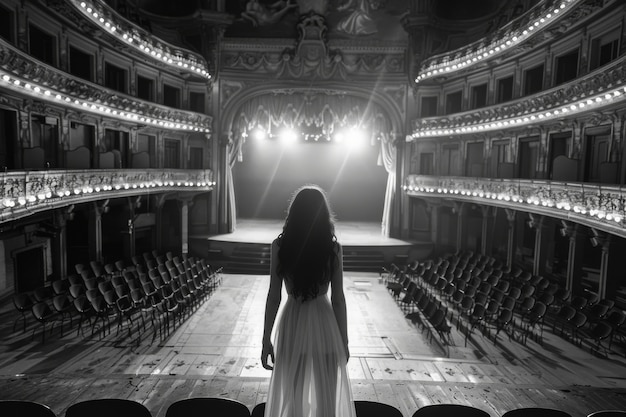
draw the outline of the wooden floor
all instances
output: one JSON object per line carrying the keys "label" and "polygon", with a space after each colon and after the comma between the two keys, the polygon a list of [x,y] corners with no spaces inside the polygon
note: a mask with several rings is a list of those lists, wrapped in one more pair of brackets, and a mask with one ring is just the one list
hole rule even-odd
{"label": "wooden floor", "polygon": [[[395,246],[408,245],[410,242],[384,236],[382,232],[382,228],[380,223],[365,222],[352,222],[342,221],[335,223],[335,233],[339,242],[345,246]],[[212,240],[232,242],[240,242],[270,244],[282,231],[284,220],[264,219],[237,219],[236,229],[231,233],[219,235],[206,236]]]}
{"label": "wooden floor", "polygon": [[[176,400],[194,396],[223,396],[239,400],[250,408],[266,399],[270,373],[261,367],[259,358],[264,304],[269,282],[268,276],[225,275],[219,289],[168,337],[152,339],[152,328],[135,333],[141,340],[128,338],[126,328],[117,336],[115,324],[110,335],[105,337],[76,335],[76,324],[61,337],[57,330],[42,344],[40,330],[30,317],[26,332],[11,330],[16,316],[11,303],[0,307],[0,398],[37,400],[48,405],[61,417],[70,404],[90,398],[117,397],[133,399],[145,404],[155,417],[164,417],[167,407]],[[531,340],[525,345],[499,337],[497,346],[476,330],[465,347],[462,333],[453,332],[454,346],[448,351],[407,320],[377,274],[349,273],[345,280],[351,354],[349,368],[354,398],[384,402],[396,406],[407,417],[424,405],[440,403],[468,404],[485,410],[496,417],[511,409],[535,406],[557,408],[581,417],[601,409],[626,409],[626,358],[613,354],[603,358],[590,354],[588,347],[579,348],[546,330],[543,347]],[[32,329],[36,329],[35,338],[31,339]]]}

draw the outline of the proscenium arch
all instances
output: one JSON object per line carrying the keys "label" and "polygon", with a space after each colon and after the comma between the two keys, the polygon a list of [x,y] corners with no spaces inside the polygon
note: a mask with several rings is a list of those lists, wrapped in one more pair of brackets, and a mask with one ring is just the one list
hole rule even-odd
{"label": "proscenium arch", "polygon": [[[267,84],[260,86],[256,86],[239,93],[229,101],[227,105],[223,110],[222,122],[219,130],[224,136],[231,137],[233,125],[234,121],[242,107],[247,101],[267,95],[271,95],[277,92],[282,92],[291,91],[299,93],[310,92],[323,92],[329,90],[334,90],[343,92],[347,96],[351,96],[374,103],[384,110],[385,114],[389,121],[391,129],[389,133],[393,133],[398,137],[403,137],[402,133],[404,130],[405,122],[401,115],[406,113],[406,102],[402,103],[404,108],[400,107],[391,97],[376,90],[371,90],[360,87],[353,87],[346,89],[345,84],[333,83],[326,83],[318,87],[313,87],[285,86],[285,84]],[[406,88],[404,85],[398,85]]]}
{"label": "proscenium arch", "polygon": [[[406,90],[403,95],[405,99],[401,101],[401,107],[396,99],[372,86],[372,89],[361,87],[352,87],[347,89],[345,83],[325,83],[317,87],[279,84],[274,83],[257,86],[238,92],[235,97],[231,98],[223,110],[223,116],[218,130],[225,140],[221,143],[227,144],[226,155],[228,159],[225,168],[225,189],[223,194],[226,225],[230,225],[230,231],[234,231],[236,224],[236,215],[234,185],[232,174],[232,168],[243,145],[241,137],[234,137],[234,125],[244,106],[248,101],[279,93],[323,93],[327,91],[337,91],[347,97],[355,98],[367,103],[366,110],[373,105],[377,106],[389,124],[389,130],[383,138],[380,150],[385,167],[388,173],[388,179],[382,221],[382,234],[389,236],[392,222],[392,208],[396,190],[396,173],[397,167],[395,147],[398,139],[403,137],[405,122],[402,115],[406,115]],[[407,90],[404,84],[398,83],[398,87]]]}

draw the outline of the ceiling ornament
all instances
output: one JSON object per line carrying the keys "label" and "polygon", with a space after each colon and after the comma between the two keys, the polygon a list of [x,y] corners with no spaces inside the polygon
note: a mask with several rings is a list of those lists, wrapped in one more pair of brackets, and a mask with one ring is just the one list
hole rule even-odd
{"label": "ceiling ornament", "polygon": [[264,73],[279,79],[308,79],[325,80],[336,79],[345,80],[354,75],[379,79],[381,74],[405,76],[406,46],[386,46],[350,47],[343,45],[341,49],[331,47],[327,38],[328,29],[326,19],[320,15],[311,13],[302,17],[297,25],[298,37],[295,47],[286,47],[279,45],[265,45],[251,46],[249,38],[244,47],[235,40],[225,41],[223,47],[222,70]]}

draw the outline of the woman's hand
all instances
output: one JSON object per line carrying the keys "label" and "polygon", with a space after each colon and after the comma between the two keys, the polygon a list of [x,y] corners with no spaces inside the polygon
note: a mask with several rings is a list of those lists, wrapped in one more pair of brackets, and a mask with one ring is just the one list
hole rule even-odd
{"label": "woman's hand", "polygon": [[[268,370],[273,370],[273,365],[275,364],[274,351],[273,346],[271,342],[263,342],[262,352],[262,356],[261,359],[263,368],[264,368]],[[269,365],[268,361],[268,357],[270,357],[272,365]]]}

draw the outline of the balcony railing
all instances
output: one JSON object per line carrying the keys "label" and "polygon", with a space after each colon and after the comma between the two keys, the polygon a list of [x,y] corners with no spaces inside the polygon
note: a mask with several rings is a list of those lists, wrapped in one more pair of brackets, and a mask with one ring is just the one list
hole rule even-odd
{"label": "balcony railing", "polygon": [[403,188],[407,195],[434,198],[441,198],[490,205],[549,216],[579,223],[626,238],[626,190],[618,185],[612,185],[520,179],[498,179],[467,177],[445,177],[410,175],[404,181]]}
{"label": "balcony railing", "polygon": [[413,132],[409,137],[409,141],[422,137],[436,137],[469,134],[515,128],[538,124],[544,124],[548,121],[574,117],[578,114],[601,110],[611,105],[622,104],[626,98],[626,55],[618,59],[570,82],[531,96],[522,97],[516,100],[492,106],[444,116],[417,119],[413,120]]}
{"label": "balcony railing", "polygon": [[152,61],[157,65],[167,65],[177,72],[183,72],[209,79],[211,78],[207,62],[201,55],[170,44],[148,32],[134,23],[125,19],[103,1],[97,0],[69,0],[69,3],[104,32],[117,39],[127,47],[132,48],[139,54]]}
{"label": "balcony railing", "polygon": [[0,38],[0,86],[38,100],[102,116],[155,127],[181,131],[210,133],[212,118],[207,115],[173,108],[138,99],[87,81],[59,70],[36,59],[21,51]]}
{"label": "balcony railing", "polygon": [[215,185],[212,170],[141,169],[137,170],[111,169],[113,170],[62,170],[10,172],[0,174],[0,223],[22,218],[39,212],[78,203],[103,199],[163,192],[188,192],[211,191]]}
{"label": "balcony railing", "polygon": [[[433,56],[424,61],[414,82],[418,82],[431,78],[445,76],[481,64],[488,60],[495,58],[510,50],[517,49],[530,38],[561,21],[564,16],[578,5],[583,0],[544,0],[529,11],[500,29],[486,37],[450,52]],[[586,7],[581,13],[570,15],[569,20],[580,19],[582,13],[590,13],[591,7]],[[564,26],[568,26],[568,21]]]}

